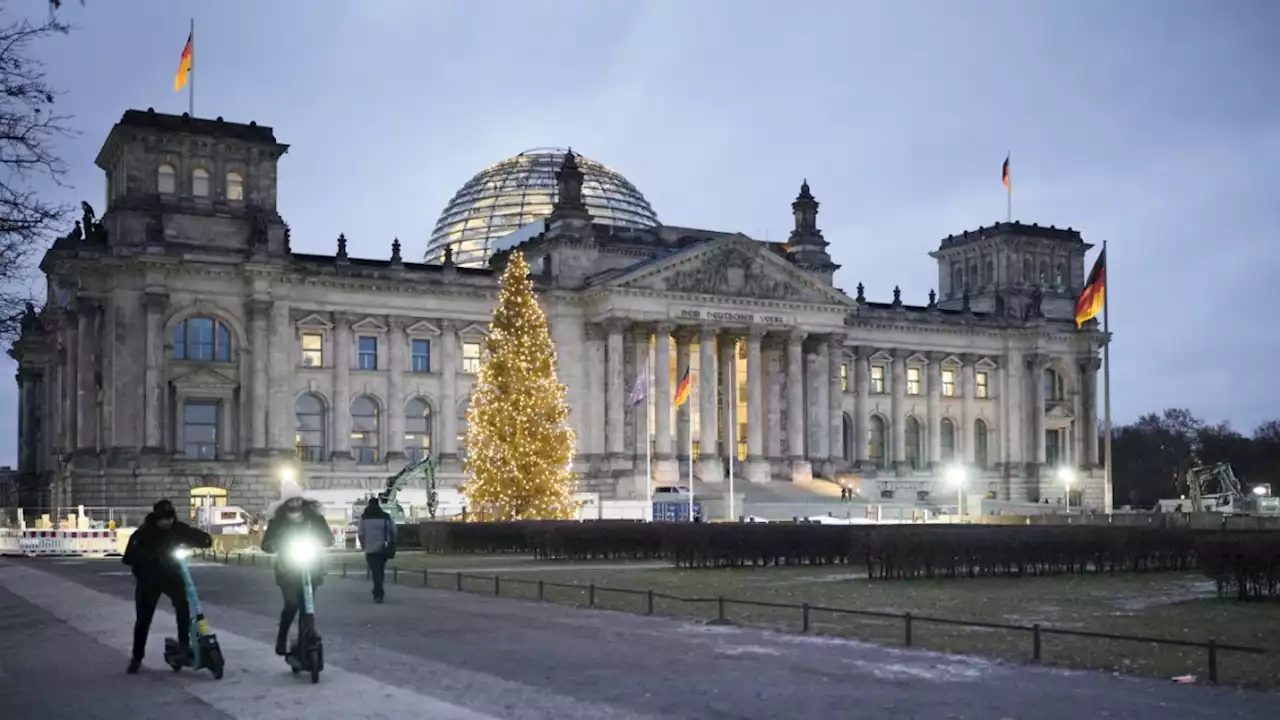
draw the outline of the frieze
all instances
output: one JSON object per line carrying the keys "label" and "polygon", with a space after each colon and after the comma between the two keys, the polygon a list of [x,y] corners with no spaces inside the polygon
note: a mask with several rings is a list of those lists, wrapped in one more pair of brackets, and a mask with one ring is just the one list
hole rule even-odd
{"label": "frieze", "polygon": [[765,299],[788,300],[813,299],[813,294],[805,292],[794,284],[769,274],[759,259],[735,248],[727,248],[701,258],[699,266],[677,272],[666,280],[665,286],[668,291],[715,295],[739,296]]}
{"label": "frieze", "polygon": [[722,323],[745,325],[756,325],[789,327],[797,324],[794,316],[769,313],[758,313],[712,309],[674,307],[669,309],[669,319],[683,321],[710,321]]}

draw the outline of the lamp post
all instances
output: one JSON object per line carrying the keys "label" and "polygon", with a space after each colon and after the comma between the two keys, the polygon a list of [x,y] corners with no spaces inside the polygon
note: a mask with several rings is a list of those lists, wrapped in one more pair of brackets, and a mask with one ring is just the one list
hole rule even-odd
{"label": "lamp post", "polygon": [[1064,485],[1065,495],[1065,503],[1067,515],[1071,512],[1070,494],[1072,485],[1074,480],[1074,473],[1072,468],[1064,466],[1058,469],[1058,476]]}
{"label": "lamp post", "polygon": [[957,489],[957,522],[963,519],[963,494],[966,477],[966,469],[961,465],[957,464],[949,467],[946,471],[946,481]]}

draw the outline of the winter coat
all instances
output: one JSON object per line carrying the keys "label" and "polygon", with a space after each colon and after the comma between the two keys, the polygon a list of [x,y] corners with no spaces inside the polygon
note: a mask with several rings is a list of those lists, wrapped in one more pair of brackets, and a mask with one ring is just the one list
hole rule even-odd
{"label": "winter coat", "polygon": [[[269,554],[278,553],[291,542],[300,538],[310,538],[323,549],[331,547],[334,542],[333,535],[317,501],[306,501],[302,508],[302,517],[298,522],[289,521],[285,505],[278,507],[269,522],[263,537],[262,550]],[[291,588],[301,583],[301,569],[279,558],[275,564],[275,576],[277,584],[283,588]],[[323,582],[323,555],[311,574],[312,587],[319,587]]]}
{"label": "winter coat", "polygon": [[363,514],[358,524],[358,537],[361,548],[365,554],[385,553],[389,548],[394,548],[396,539],[396,526],[388,513],[381,509],[370,506]]}
{"label": "winter coat", "polygon": [[183,546],[194,549],[210,548],[213,544],[212,537],[208,533],[176,520],[168,531],[156,526],[156,518],[153,512],[147,516],[143,523],[130,537],[122,560],[130,569],[139,582],[153,584],[181,583],[180,569],[173,555],[175,549]]}

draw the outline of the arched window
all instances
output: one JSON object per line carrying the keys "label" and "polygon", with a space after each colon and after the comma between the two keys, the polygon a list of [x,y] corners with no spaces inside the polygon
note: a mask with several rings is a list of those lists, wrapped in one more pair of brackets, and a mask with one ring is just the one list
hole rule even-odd
{"label": "arched window", "polygon": [[358,464],[370,464],[377,463],[379,459],[379,411],[377,403],[370,397],[361,395],[351,403],[352,430],[351,435],[352,452]]}
{"label": "arched window", "polygon": [[406,404],[405,431],[405,452],[407,459],[411,462],[415,462],[431,454],[431,445],[433,429],[431,408],[426,401],[420,398],[413,398]]}
{"label": "arched window", "polygon": [[964,286],[963,267],[958,263],[953,263],[952,270],[952,281],[949,290],[950,297],[960,297],[962,293]]}
{"label": "arched window", "polygon": [[947,463],[955,461],[955,430],[953,422],[948,418],[942,418],[940,422],[941,457],[941,461]]}
{"label": "arched window", "polygon": [[303,462],[323,462],[327,456],[327,421],[324,401],[318,396],[312,393],[306,393],[298,397],[295,404],[296,421],[295,446],[298,459]]}
{"label": "arched window", "polygon": [[180,322],[174,327],[172,339],[173,348],[172,357],[177,360],[231,362],[231,336],[228,327],[222,322],[209,317],[191,317]]}
{"label": "arched window", "polygon": [[1024,259],[1023,266],[1022,275],[1020,279],[1023,283],[1031,283],[1033,280],[1033,262],[1029,259]]}
{"label": "arched window", "polygon": [[983,287],[991,286],[994,282],[994,264],[992,260],[988,259],[985,262],[983,272]]}
{"label": "arched window", "polygon": [[1043,375],[1044,391],[1046,400],[1050,402],[1061,402],[1064,398],[1064,389],[1062,378],[1056,371],[1051,368],[1046,368]]}
{"label": "arched window", "polygon": [[225,177],[226,183],[226,200],[233,202],[239,202],[244,200],[244,185],[242,176],[238,173],[234,172],[228,172]]}
{"label": "arched window", "polygon": [[920,450],[921,440],[920,424],[916,418],[910,416],[906,418],[905,427],[906,460],[910,468],[914,470],[921,468],[921,454]]}
{"label": "arched window", "polygon": [[202,168],[197,168],[192,171],[192,195],[196,197],[208,197],[210,194],[210,176],[208,171]]}
{"label": "arched window", "polygon": [[969,263],[965,286],[965,290],[975,290],[979,284],[978,265],[976,261]]}
{"label": "arched window", "polygon": [[1049,284],[1049,263],[1046,261],[1041,261],[1039,269],[1039,284],[1042,286]]}
{"label": "arched window", "polygon": [[157,192],[160,194],[166,194],[171,195],[176,193],[176,172],[174,166],[167,164],[161,164],[157,170]]}
{"label": "arched window", "polygon": [[1065,287],[1065,265],[1059,262],[1055,267],[1054,284],[1058,287]]}
{"label": "arched window", "polygon": [[870,429],[868,441],[868,458],[875,468],[886,468],[886,426],[884,420],[880,416],[876,415],[870,418]]}
{"label": "arched window", "polygon": [[974,427],[974,456],[976,466],[981,469],[986,469],[988,466],[988,429],[986,423],[980,419],[976,419]]}

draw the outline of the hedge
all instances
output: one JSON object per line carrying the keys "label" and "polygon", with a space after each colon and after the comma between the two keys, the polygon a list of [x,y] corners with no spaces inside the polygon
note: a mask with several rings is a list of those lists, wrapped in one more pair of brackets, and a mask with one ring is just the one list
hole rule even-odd
{"label": "hedge", "polygon": [[1216,583],[1218,595],[1223,598],[1232,595],[1241,600],[1280,599],[1280,531],[1227,531],[1206,533],[1197,541],[1196,555],[1201,571]]}

